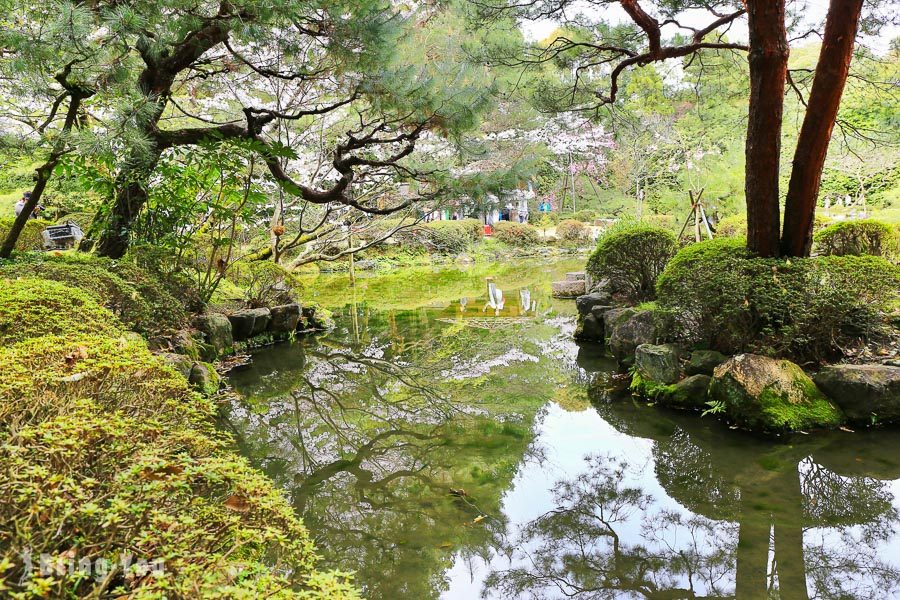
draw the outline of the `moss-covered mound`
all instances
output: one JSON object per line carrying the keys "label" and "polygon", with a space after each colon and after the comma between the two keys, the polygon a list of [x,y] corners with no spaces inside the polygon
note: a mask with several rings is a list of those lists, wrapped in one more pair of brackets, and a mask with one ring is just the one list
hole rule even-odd
{"label": "moss-covered mound", "polygon": [[[355,597],[356,593],[339,573],[316,573],[314,548],[306,530],[273,484],[231,451],[231,441],[214,428],[214,402],[191,392],[186,380],[84,292],[57,282],[7,279],[2,281],[0,356],[0,514],[0,588],[10,597],[106,597],[162,598]],[[130,567],[123,566],[123,555],[130,556]],[[58,568],[40,569],[40,561]],[[70,561],[82,568],[68,569]]]}
{"label": "moss-covered mound", "polygon": [[26,277],[61,282],[76,292],[83,291],[87,292],[123,322],[125,326],[146,336],[163,334],[183,327],[187,320],[187,313],[182,302],[141,269],[129,263],[114,261],[76,253],[50,253],[22,256],[15,261],[0,263],[0,277],[11,279]]}
{"label": "moss-covered mound", "polygon": [[[43,247],[42,231],[53,223],[42,219],[29,219],[21,232],[16,244],[16,249],[20,251],[40,251]],[[0,220],[0,239],[4,241],[16,218],[4,218]]]}

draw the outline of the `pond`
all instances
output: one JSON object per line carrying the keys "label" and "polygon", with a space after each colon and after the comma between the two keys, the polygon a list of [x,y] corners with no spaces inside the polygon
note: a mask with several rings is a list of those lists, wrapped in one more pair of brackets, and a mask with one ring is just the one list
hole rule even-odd
{"label": "pond", "polygon": [[[237,396],[225,412],[222,424],[234,433],[242,453],[280,485],[315,538],[324,566],[353,572],[367,599],[576,598],[900,598],[900,431],[818,433],[780,441],[754,438],[705,416],[665,411],[630,398],[615,364],[594,347],[573,342],[574,302],[549,298],[550,282],[583,265],[583,260],[463,269],[418,269],[359,279],[352,287],[346,277],[331,275],[308,281],[307,295],[332,308],[336,327],[331,333],[257,351],[250,366],[230,375]],[[491,281],[504,298],[487,292]]]}

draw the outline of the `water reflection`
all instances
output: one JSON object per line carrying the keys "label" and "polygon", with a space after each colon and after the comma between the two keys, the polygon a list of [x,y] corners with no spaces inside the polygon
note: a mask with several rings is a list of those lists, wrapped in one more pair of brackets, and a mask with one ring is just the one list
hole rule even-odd
{"label": "water reflection", "polygon": [[613,363],[593,347],[578,348],[571,340],[572,319],[541,317],[536,305],[555,307],[544,284],[518,288],[499,285],[506,299],[499,314],[481,309],[492,298],[489,292],[414,310],[379,311],[355,302],[335,315],[339,328],[330,335],[260,351],[249,368],[230,377],[240,395],[225,412],[224,422],[236,435],[242,451],[282,487],[316,538],[325,566],[354,571],[368,599],[473,598],[888,598],[900,596],[900,537],[897,533],[900,483],[900,432],[838,433],[796,438],[790,443],[770,443],[725,428],[713,421],[649,407],[612,391],[623,383]]}
{"label": "water reflection", "polygon": [[[900,467],[875,446],[897,447],[898,435],[885,432],[863,436],[826,436],[789,445],[772,445],[718,427],[697,425],[696,418],[669,414],[600,392],[597,405],[599,414],[620,436],[652,442],[646,452],[629,452],[615,444],[600,444],[606,453],[589,455],[577,475],[556,481],[550,510],[525,522],[505,550],[509,564],[496,560],[486,582],[486,596],[517,598],[890,598],[900,594],[900,541],[896,537],[898,522],[897,501],[889,481],[900,477]],[[655,495],[646,489],[659,486]]]}

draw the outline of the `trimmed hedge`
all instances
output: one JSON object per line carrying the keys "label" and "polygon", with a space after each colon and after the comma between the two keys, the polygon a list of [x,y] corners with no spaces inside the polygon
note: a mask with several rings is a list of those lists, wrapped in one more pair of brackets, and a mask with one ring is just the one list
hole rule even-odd
{"label": "trimmed hedge", "polygon": [[895,260],[900,256],[900,234],[895,227],[877,220],[867,219],[866,220],[844,221],[833,224],[817,232],[814,237],[815,248],[820,254],[840,256],[849,255],[867,255],[882,256]]}
{"label": "trimmed hedge", "polygon": [[60,282],[74,290],[82,290],[88,292],[122,321],[128,328],[147,336],[167,333],[183,327],[187,321],[187,313],[182,303],[155,280],[133,264],[74,253],[44,253],[26,256],[21,260],[0,263],[0,277],[10,278],[33,277]]}
{"label": "trimmed hedge", "polygon": [[556,227],[556,235],[559,240],[568,244],[584,244],[588,242],[590,238],[590,228],[580,221],[571,219],[567,219],[560,222]]}
{"label": "trimmed hedge", "polygon": [[[38,251],[43,249],[42,231],[53,223],[42,219],[29,219],[21,232],[16,244],[16,250],[23,251]],[[5,240],[15,220],[14,218],[0,219],[0,243]]]}
{"label": "trimmed hedge", "polygon": [[633,303],[637,303],[653,300],[656,294],[656,280],[676,251],[676,238],[670,231],[657,227],[644,224],[626,224],[615,226],[605,232],[599,240],[596,248],[589,258],[586,269],[594,280],[608,279],[614,293]]}
{"label": "trimmed hedge", "polygon": [[830,358],[841,354],[842,349],[864,339],[878,336],[884,330],[884,313],[896,305],[900,291],[900,269],[882,258],[867,256],[833,256],[810,259],[763,259],[750,257],[742,238],[705,241],[684,247],[669,263],[658,282],[658,305],[673,315],[679,339],[728,353],[749,352],[792,358],[800,361]]}
{"label": "trimmed hedge", "polygon": [[[233,442],[215,428],[216,403],[191,391],[184,377],[148,350],[145,341],[127,334],[114,316],[83,292],[57,282],[28,279],[2,280],[0,354],[0,476],[0,565],[0,588],[11,597],[250,598],[358,598],[358,594],[341,573],[317,573],[312,540],[281,493],[246,460],[232,453]],[[77,564],[102,560],[115,567],[107,577],[88,577],[66,568],[71,558]],[[120,568],[122,555],[130,555],[134,562],[163,560],[162,571],[153,574],[139,568],[125,571]],[[37,568],[43,554],[63,567],[44,575]],[[28,573],[22,555],[30,551],[34,570]]]}
{"label": "trimmed hedge", "polygon": [[539,245],[540,241],[540,237],[537,229],[532,225],[525,223],[519,223],[508,221],[499,221],[493,225],[494,237],[504,243],[513,246],[523,248],[527,248]]}

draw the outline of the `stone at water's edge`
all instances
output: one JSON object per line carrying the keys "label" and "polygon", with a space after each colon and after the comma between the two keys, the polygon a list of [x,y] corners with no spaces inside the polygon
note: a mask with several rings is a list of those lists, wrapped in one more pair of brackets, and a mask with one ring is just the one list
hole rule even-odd
{"label": "stone at water's edge", "polygon": [[604,291],[598,291],[576,297],[576,308],[580,316],[585,316],[590,313],[594,306],[610,305],[612,301],[612,296],[608,293]]}
{"label": "stone at water's edge", "polygon": [[272,332],[279,333],[288,333],[296,330],[300,320],[301,314],[301,308],[300,304],[294,303],[273,307],[270,310],[271,319],[269,324],[269,328]]}
{"label": "stone at water's edge", "polygon": [[834,365],[823,368],[814,378],[815,382],[828,397],[843,410],[850,420],[862,423],[880,423],[900,421],[900,367],[885,365],[870,364],[868,365]]}
{"label": "stone at water's edge", "polygon": [[697,350],[692,353],[689,361],[685,368],[685,372],[689,375],[703,374],[711,376],[716,367],[728,360],[727,356],[719,352],[711,350]]}
{"label": "stone at water's edge", "polygon": [[678,381],[681,376],[681,370],[678,359],[678,348],[671,344],[658,345],[645,343],[638,346],[635,351],[635,372],[644,382],[650,385],[669,385]]}
{"label": "stone at water's edge", "polygon": [[664,398],[664,405],[674,408],[693,410],[704,410],[709,408],[707,404],[708,398],[708,389],[712,379],[709,375],[697,374],[688,377],[678,382],[674,387],[671,393]]}
{"label": "stone at water's edge", "polygon": [[256,309],[245,309],[237,311],[226,318],[231,322],[233,339],[237,341],[242,341],[264,332],[268,326],[271,317],[270,310],[266,308],[258,308]]}
{"label": "stone at water's edge", "polygon": [[219,390],[221,383],[221,378],[215,370],[213,366],[207,363],[197,362],[193,364],[188,377],[188,381],[198,390],[207,396],[211,396]]}
{"label": "stone at water's edge", "polygon": [[560,281],[552,282],[551,287],[553,297],[562,298],[573,298],[585,294],[585,280],[579,280],[573,281],[566,280]]}
{"label": "stone at water's edge", "polygon": [[201,331],[204,336],[205,342],[212,347],[217,355],[222,353],[233,346],[232,325],[228,318],[220,314],[211,313],[199,315],[195,318],[193,323],[196,328]]}
{"label": "stone at water's edge", "polygon": [[615,309],[606,312],[604,320],[605,330],[609,337],[609,346],[612,354],[622,365],[630,365],[634,358],[634,354],[637,347],[642,344],[654,344],[665,341],[667,336],[664,327],[660,322],[657,315],[652,311],[644,310],[623,309],[630,312],[621,312]]}
{"label": "stone at water's edge", "polygon": [[716,367],[709,390],[712,400],[722,403],[726,416],[736,424],[754,431],[767,432],[781,432],[833,427],[840,425],[844,420],[844,414],[816,386],[810,378],[798,365],[786,360],[778,360],[751,354],[740,354]]}
{"label": "stone at water's edge", "polygon": [[599,319],[592,314],[588,314],[580,317],[573,337],[577,340],[584,341],[602,342],[604,339],[604,329],[602,319]]}

